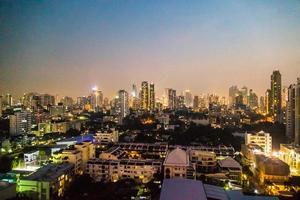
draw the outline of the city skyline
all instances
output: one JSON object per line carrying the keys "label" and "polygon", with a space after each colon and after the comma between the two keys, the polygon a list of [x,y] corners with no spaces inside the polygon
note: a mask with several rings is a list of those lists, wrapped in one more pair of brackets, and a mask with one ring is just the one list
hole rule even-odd
{"label": "city skyline", "polygon": [[279,70],[282,75],[282,86],[288,86],[295,82],[300,73],[300,37],[299,19],[300,15],[300,1],[284,2],[280,1],[250,2],[237,2],[197,1],[190,4],[184,4],[177,1],[173,3],[153,1],[149,2],[143,1],[112,2],[102,1],[91,2],[87,4],[81,1],[71,3],[54,1],[34,2],[20,1],[22,2],[4,1],[0,3],[1,14],[0,43],[0,94],[10,93],[14,96],[20,96],[24,93],[33,91],[55,95],[76,97],[89,94],[92,87],[96,84],[104,95],[111,98],[121,89],[129,91],[132,83],[136,83],[140,88],[140,83],[145,80],[155,83],[156,94],[160,96],[165,88],[173,88],[178,91],[191,90],[193,94],[208,93],[215,93],[228,97],[228,88],[233,85],[246,86],[253,89],[259,96],[264,95],[266,89],[270,87],[269,79],[273,70]]}

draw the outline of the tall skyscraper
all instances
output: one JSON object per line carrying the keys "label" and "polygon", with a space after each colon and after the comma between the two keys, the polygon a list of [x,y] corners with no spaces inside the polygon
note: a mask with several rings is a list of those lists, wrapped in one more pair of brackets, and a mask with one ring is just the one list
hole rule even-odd
{"label": "tall skyscraper", "polygon": [[40,102],[41,106],[45,107],[50,106],[56,105],[55,104],[55,97],[51,95],[47,94],[43,94],[39,95],[40,97]]}
{"label": "tall skyscraper", "polygon": [[258,107],[258,98],[256,94],[256,92],[255,94],[251,88],[249,92],[248,104],[251,109],[259,108]]}
{"label": "tall skyscraper", "polygon": [[176,90],[170,88],[166,88],[165,91],[165,106],[167,106],[167,108],[171,109],[175,109],[176,107]]}
{"label": "tall skyscraper", "polygon": [[134,84],[132,85],[132,89],[131,96],[134,97],[138,97],[138,92],[136,84]]}
{"label": "tall skyscraper", "polygon": [[96,111],[100,111],[98,110],[102,107],[103,101],[103,96],[102,91],[101,91],[96,87],[95,86],[92,90],[91,99],[91,105],[93,110]]}
{"label": "tall skyscraper", "polygon": [[271,91],[272,90],[268,89],[265,94],[265,110],[266,114],[269,114],[267,115],[271,114]]}
{"label": "tall skyscraper", "polygon": [[243,98],[243,104],[245,105],[249,105],[248,92],[248,88],[245,86],[244,86],[239,90],[239,94],[241,94]]}
{"label": "tall skyscraper", "polygon": [[288,97],[288,87],[284,86],[283,85],[282,92],[282,109],[285,109],[287,105]]}
{"label": "tall skyscraper", "polygon": [[297,83],[295,87],[295,141],[296,145],[300,145],[300,78],[298,78],[297,81]]}
{"label": "tall skyscraper", "polygon": [[13,102],[12,95],[11,94],[7,94],[6,97],[6,102],[9,107],[12,106]]}
{"label": "tall skyscraper", "polygon": [[149,99],[150,97],[149,101],[150,105],[149,106],[151,107],[149,107],[152,112],[155,108],[155,90],[154,83],[150,83],[150,89],[149,93],[150,93]]}
{"label": "tall skyscraper", "polygon": [[144,110],[148,110],[149,106],[149,88],[148,83],[147,81],[143,81],[141,87],[141,109]]}
{"label": "tall skyscraper", "polygon": [[271,114],[273,115],[274,119],[274,121],[279,122],[281,121],[281,104],[282,100],[281,93],[281,75],[279,71],[277,70],[275,71],[273,71],[273,73],[271,76]]}
{"label": "tall skyscraper", "polygon": [[239,91],[237,86],[233,86],[229,88],[229,99],[228,97],[229,101],[229,105],[230,107],[234,105],[235,103],[236,96],[238,95]]}
{"label": "tall skyscraper", "polygon": [[294,142],[295,134],[295,93],[295,84],[291,84],[288,88],[288,99],[286,109],[286,135],[289,141],[290,142]]}
{"label": "tall skyscraper", "polygon": [[120,110],[120,114],[119,112],[121,118],[122,118],[126,117],[129,113],[129,100],[127,91],[123,90],[119,90],[118,95],[118,100],[119,106],[118,106]]}
{"label": "tall skyscraper", "polygon": [[194,106],[193,105],[193,101],[192,92],[191,94],[190,90],[185,90],[184,93],[184,103],[187,108]]}

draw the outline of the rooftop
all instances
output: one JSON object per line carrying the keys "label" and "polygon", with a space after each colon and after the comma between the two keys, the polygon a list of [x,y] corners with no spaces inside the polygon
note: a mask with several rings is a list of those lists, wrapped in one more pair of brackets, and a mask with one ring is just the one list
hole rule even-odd
{"label": "rooftop", "polygon": [[177,147],[177,148],[171,151],[167,156],[164,162],[164,165],[168,165],[183,166],[189,166],[189,155],[188,157],[187,152]]}

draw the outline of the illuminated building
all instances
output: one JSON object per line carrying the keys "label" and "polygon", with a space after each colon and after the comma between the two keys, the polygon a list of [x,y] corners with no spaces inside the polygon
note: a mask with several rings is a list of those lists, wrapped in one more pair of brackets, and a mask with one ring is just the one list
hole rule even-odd
{"label": "illuminated building", "polygon": [[272,90],[268,89],[265,94],[265,104],[266,114],[270,115],[271,113],[271,106],[272,108],[271,99],[271,91]]}
{"label": "illuminated building", "polygon": [[143,183],[146,183],[153,179],[154,174],[161,171],[161,161],[146,159],[148,160],[125,159],[101,159],[98,158],[94,159],[88,160],[86,172],[92,178],[96,181],[111,181],[115,182],[121,179],[127,179],[129,178],[137,180]]}
{"label": "illuminated building", "polygon": [[119,132],[117,130],[113,129],[109,129],[109,130],[100,131],[96,132],[95,137],[94,135],[95,141],[95,143],[98,145],[107,145],[111,143],[115,143],[118,142],[119,136]]}
{"label": "illuminated building", "polygon": [[299,175],[300,173],[300,148],[290,144],[280,144],[279,158],[290,166],[291,172],[296,175]]}
{"label": "illuminated building", "polygon": [[189,108],[193,106],[193,98],[191,93],[190,90],[186,90],[182,93],[184,93],[184,102],[186,107]]}
{"label": "illuminated building", "polygon": [[150,88],[149,95],[150,93],[149,100],[149,108],[152,112],[155,108],[155,88],[153,83],[150,83],[150,87],[149,90]]}
{"label": "illuminated building", "polygon": [[24,153],[24,162],[25,166],[34,166],[38,165],[37,158],[38,160],[39,151],[32,151],[30,152]]}
{"label": "illuminated building", "polygon": [[286,135],[289,141],[290,142],[294,142],[295,136],[295,93],[295,84],[291,84],[288,88],[288,97],[286,109]]}
{"label": "illuminated building", "polygon": [[19,183],[18,181],[17,186],[17,192],[21,193],[31,198],[41,200],[45,200],[56,199],[62,196],[73,179],[74,175],[74,165],[65,163],[59,165],[53,164],[49,164],[41,168],[27,176],[20,177]]}
{"label": "illuminated building", "polygon": [[244,105],[249,105],[248,92],[248,88],[245,86],[244,86],[239,90],[239,94],[242,95],[242,100],[243,98],[242,103]]}
{"label": "illuminated building", "polygon": [[177,101],[176,108],[182,109],[185,108],[184,97],[185,96],[180,95],[177,97]]}
{"label": "illuminated building", "polygon": [[148,82],[144,81],[143,80],[141,87],[141,109],[144,110],[148,110],[149,106],[149,89]]}
{"label": "illuminated building", "polygon": [[227,158],[218,161],[218,164],[220,168],[221,172],[227,174],[228,178],[232,180],[240,180],[242,172],[242,168],[240,164],[235,160],[231,157],[225,157]]}
{"label": "illuminated building", "polygon": [[285,109],[287,105],[288,97],[288,87],[284,86],[283,86],[282,93],[282,109]]}
{"label": "illuminated building", "polygon": [[295,87],[295,94],[296,92],[295,97],[295,144],[300,145],[300,78],[298,78],[297,81],[297,83]]}
{"label": "illuminated building", "polygon": [[71,107],[73,104],[74,103],[72,97],[65,96],[66,97],[64,97],[61,99],[61,103],[63,103],[63,105],[67,107]]}
{"label": "illuminated building", "polygon": [[119,110],[119,114],[121,118],[122,118],[126,117],[129,113],[129,107],[128,103],[129,105],[128,95],[127,91],[123,90],[119,90],[118,94],[118,98],[117,100],[119,105],[118,106]]}
{"label": "illuminated building", "polygon": [[165,91],[165,106],[170,109],[175,109],[176,107],[176,90],[170,88],[166,88]]}
{"label": "illuminated building", "polygon": [[89,159],[91,159],[95,158],[95,147],[93,143],[91,142],[86,142],[88,141],[84,142],[83,142],[75,144],[74,148],[81,152],[82,156],[83,170],[85,170],[86,165]]}
{"label": "illuminated building", "polygon": [[272,138],[270,134],[262,131],[261,131],[257,133],[246,133],[245,136],[245,143],[246,145],[251,144],[255,144],[259,146],[263,149],[265,154],[270,154],[272,151]]}
{"label": "illuminated building", "polygon": [[199,97],[198,96],[194,96],[193,103],[193,109],[196,110],[199,108]]}
{"label": "illuminated building", "polygon": [[265,111],[265,100],[264,96],[260,96],[259,105],[260,112],[264,113]]}
{"label": "illuminated building", "polygon": [[50,110],[50,115],[53,116],[64,116],[65,108],[63,104],[62,106],[61,102],[59,105],[51,106],[49,110]]}
{"label": "illuminated building", "polygon": [[9,117],[10,129],[10,133],[11,135],[15,135],[31,133],[31,129],[32,113],[29,111],[22,111],[20,112],[15,112],[14,115],[10,115]]}
{"label": "illuminated building", "polygon": [[52,157],[52,161],[57,164],[65,163],[69,163],[74,165],[74,170],[75,174],[82,174],[83,172],[83,167],[84,169],[82,158],[82,152],[77,149],[73,147],[73,148],[64,149],[63,151],[53,153]]}
{"label": "illuminated building", "polygon": [[258,108],[258,98],[256,94],[254,93],[252,89],[250,89],[249,93],[248,104],[251,109],[255,109]]}
{"label": "illuminated building", "polygon": [[132,108],[134,110],[138,110],[140,107],[139,97],[137,87],[134,83],[132,86],[132,90],[131,92],[129,105],[131,109]]}
{"label": "illuminated building", "polygon": [[6,94],[6,103],[10,108],[12,106],[13,102],[12,95],[10,94]]}
{"label": "illuminated building", "polygon": [[168,153],[163,164],[164,168],[164,178],[168,179],[173,178],[195,179],[195,170],[189,158],[188,152],[177,147],[177,148],[173,150]]}
{"label": "illuminated building", "polygon": [[281,75],[279,71],[273,71],[273,73],[271,76],[271,113],[274,117],[274,120],[278,122],[281,121],[281,109],[282,105],[281,88]]}
{"label": "illuminated building", "polygon": [[51,95],[47,94],[43,94],[39,95],[41,106],[44,107],[55,105],[55,97]]}
{"label": "illuminated building", "polygon": [[235,103],[235,97],[238,95],[239,91],[237,86],[233,86],[229,88],[229,106],[232,107]]}
{"label": "illuminated building", "polygon": [[216,167],[217,163],[216,158],[216,154],[213,152],[204,151],[198,150],[190,150],[189,153],[190,158],[191,162],[195,165],[196,169],[196,171],[201,173],[206,172],[212,172]]}
{"label": "illuminated building", "polygon": [[283,184],[287,181],[288,181],[290,176],[290,172],[289,165],[277,158],[273,157],[268,157],[264,155],[260,154],[256,154],[255,157],[255,165],[256,169],[255,172],[255,176],[257,176],[260,184],[263,185],[267,182],[275,183],[279,184]]}
{"label": "illuminated building", "polygon": [[91,105],[93,110],[96,111],[100,111],[98,110],[102,107],[103,101],[103,96],[102,91],[101,91],[96,87],[95,86],[92,90],[91,99]]}

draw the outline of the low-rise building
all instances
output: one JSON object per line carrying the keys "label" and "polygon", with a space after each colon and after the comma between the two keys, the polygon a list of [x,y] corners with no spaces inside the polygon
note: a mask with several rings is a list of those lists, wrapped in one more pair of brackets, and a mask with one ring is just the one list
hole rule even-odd
{"label": "low-rise building", "polygon": [[108,129],[110,130],[101,131],[97,132],[94,137],[95,139],[95,143],[98,145],[106,145],[111,143],[115,143],[118,142],[119,136],[119,132],[117,130],[113,129]]}
{"label": "low-rise building", "polygon": [[195,165],[197,174],[198,173],[204,173],[213,172],[215,169],[217,165],[216,154],[213,152],[204,151],[198,150],[190,150],[189,153],[190,158],[191,162]]}
{"label": "low-rise building", "polygon": [[271,154],[272,152],[272,138],[270,134],[271,133],[266,133],[263,131],[261,131],[257,133],[245,133],[245,143],[246,145],[251,144],[255,144],[263,148],[265,154]]}
{"label": "low-rise building", "polygon": [[154,174],[161,172],[161,162],[157,160],[135,160],[131,159],[109,160],[100,159],[90,159],[87,164],[86,173],[90,175],[95,181],[112,181],[114,182],[126,178],[130,178],[141,181],[141,182],[146,183],[150,181],[153,178]]}
{"label": "low-rise building", "polygon": [[49,164],[39,169],[35,172],[27,176],[20,177],[17,188],[17,191],[23,195],[27,196],[34,199],[45,200],[55,199],[62,196],[73,179],[74,173],[74,166],[71,164],[65,163],[59,165],[53,164]]}
{"label": "low-rise building", "polygon": [[235,160],[231,157],[226,157],[225,159],[221,160],[218,161],[218,162],[221,172],[227,174],[228,178],[232,180],[240,180],[242,172],[242,168],[240,164]]}
{"label": "low-rise building", "polygon": [[255,154],[255,173],[259,180],[260,184],[265,184],[266,182],[277,183],[282,184],[288,180],[290,176],[290,172],[289,165],[284,162],[281,160],[275,157],[268,157],[264,155],[259,154]]}
{"label": "low-rise building", "polygon": [[190,161],[188,152],[179,148],[176,148],[168,153],[163,164],[164,168],[164,176],[166,179],[175,178],[183,178],[194,179],[195,177],[195,169]]}
{"label": "low-rise building", "polygon": [[279,158],[290,166],[291,172],[292,174],[299,175],[300,173],[300,148],[293,145],[287,144],[280,144],[280,147]]}

